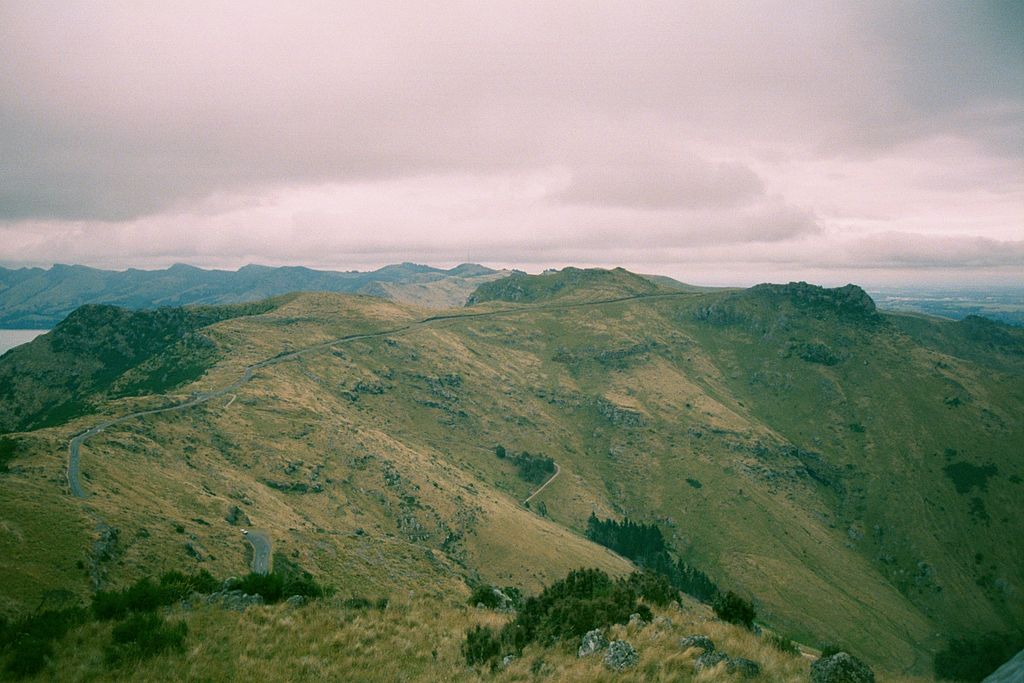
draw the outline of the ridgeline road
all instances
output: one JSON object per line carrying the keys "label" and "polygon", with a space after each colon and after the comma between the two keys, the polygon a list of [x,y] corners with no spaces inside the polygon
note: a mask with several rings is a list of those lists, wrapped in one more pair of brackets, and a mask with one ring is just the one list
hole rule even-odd
{"label": "ridgeline road", "polygon": [[[187,409],[236,391],[252,379],[256,370],[274,365],[341,344],[399,334],[433,324],[545,311],[569,309],[607,305],[632,301],[695,296],[690,292],[668,292],[634,295],[595,301],[558,304],[533,305],[520,308],[504,309],[474,313],[459,313],[431,316],[416,322],[377,332],[348,335],[290,352],[285,352],[245,367],[242,376],[233,383],[209,393],[201,393],[182,403],[133,413],[103,422],[71,438],[69,442],[67,476],[71,494],[77,498],[85,498],[86,494],[81,487],[79,479],[80,447],[86,440],[112,426],[143,416]],[[534,495],[539,492],[557,475],[557,471]]]}
{"label": "ridgeline road", "polygon": [[250,530],[245,536],[253,548],[254,552],[252,563],[252,572],[258,574],[265,575],[270,572],[271,560],[271,542],[268,536],[262,531]]}
{"label": "ridgeline road", "polygon": [[560,473],[560,466],[555,462],[555,471],[552,476],[522,502],[524,505],[528,504],[531,500],[545,489]]}

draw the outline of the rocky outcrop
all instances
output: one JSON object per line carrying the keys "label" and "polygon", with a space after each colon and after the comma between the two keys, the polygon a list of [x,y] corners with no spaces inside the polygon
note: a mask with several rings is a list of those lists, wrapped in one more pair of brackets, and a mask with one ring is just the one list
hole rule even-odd
{"label": "rocky outcrop", "polygon": [[586,633],[582,638],[581,644],[578,650],[578,657],[582,658],[598,652],[608,647],[608,642],[601,629],[595,629]]}
{"label": "rocky outcrop", "polygon": [[727,659],[726,670],[727,673],[741,676],[745,678],[754,678],[761,674],[761,668],[759,664],[751,660],[744,658],[739,657]]}
{"label": "rocky outcrop", "polygon": [[811,665],[810,683],[874,683],[875,679],[873,672],[867,665],[846,652],[840,652],[831,656],[820,658]]}
{"label": "rocky outcrop", "polygon": [[225,521],[234,526],[241,524],[245,526],[251,526],[251,519],[236,505],[232,505],[225,516]]}
{"label": "rocky outcrop", "polygon": [[727,662],[730,658],[724,653],[713,651],[705,651],[697,658],[694,664],[694,672],[699,672],[713,668],[723,662]]}
{"label": "rocky outcrop", "polygon": [[241,612],[251,606],[264,604],[264,599],[262,595],[256,594],[253,595],[247,594],[240,590],[223,590],[206,596],[206,602],[209,604],[218,604],[225,609],[229,609]]}
{"label": "rocky outcrop", "polygon": [[610,643],[603,661],[606,668],[613,671],[623,671],[636,666],[639,660],[639,655],[630,643],[621,640],[617,640]]}
{"label": "rocky outcrop", "polygon": [[114,559],[120,552],[118,529],[103,523],[96,525],[96,530],[98,535],[92,546],[90,556],[89,574],[94,590],[99,590],[106,584],[107,564]]}
{"label": "rocky outcrop", "polygon": [[699,648],[707,652],[715,652],[715,644],[709,637],[702,635],[691,635],[680,640],[680,648],[684,651],[690,648]]}

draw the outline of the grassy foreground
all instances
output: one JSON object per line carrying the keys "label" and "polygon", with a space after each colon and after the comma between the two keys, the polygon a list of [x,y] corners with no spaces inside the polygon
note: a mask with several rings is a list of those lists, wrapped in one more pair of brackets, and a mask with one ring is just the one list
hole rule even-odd
{"label": "grassy foreground", "polygon": [[[460,651],[466,629],[475,624],[500,626],[508,616],[430,597],[393,598],[386,610],[345,608],[340,597],[295,608],[283,605],[252,607],[241,614],[206,605],[190,609],[170,608],[168,621],[184,620],[189,630],[184,650],[110,669],[103,661],[102,646],[110,637],[111,625],[95,622],[72,631],[57,646],[58,655],[36,680],[88,681],[277,680],[306,681],[334,680],[383,681],[708,681],[732,679],[720,667],[694,675],[694,662],[700,650],[680,650],[679,639],[692,634],[708,635],[729,656],[749,658],[762,666],[761,681],[807,681],[811,659],[781,652],[747,630],[715,620],[708,607],[687,601],[686,606],[654,610],[655,621],[645,626],[611,626],[606,632],[609,640],[626,639],[637,649],[640,659],[637,668],[616,674],[606,670],[599,654],[578,660],[575,641],[544,648],[532,644],[504,670],[468,667]],[[881,676],[880,681],[913,681],[922,679]]]}

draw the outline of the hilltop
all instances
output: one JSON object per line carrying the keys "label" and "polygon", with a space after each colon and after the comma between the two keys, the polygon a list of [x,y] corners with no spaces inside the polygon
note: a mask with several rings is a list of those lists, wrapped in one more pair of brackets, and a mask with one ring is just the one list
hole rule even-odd
{"label": "hilltop", "polygon": [[492,301],[523,303],[532,303],[551,300],[578,300],[583,301],[626,297],[653,293],[660,290],[659,285],[645,277],[633,274],[621,268],[610,270],[567,267],[561,270],[549,271],[539,275],[530,275],[518,271],[507,277],[491,281],[478,287],[467,300],[467,306]]}
{"label": "hilltop", "polygon": [[[91,380],[79,396],[89,411],[58,425],[10,434],[15,450],[0,481],[0,565],[6,578],[0,609],[11,614],[30,608],[55,588],[83,598],[97,587],[117,586],[172,568],[207,569],[222,577],[243,571],[250,557],[238,527],[262,529],[273,539],[275,556],[299,564],[346,595],[414,595],[461,602],[478,581],[534,592],[578,566],[597,566],[617,577],[633,571],[634,564],[585,538],[589,516],[655,524],[678,557],[699,568],[718,583],[753,599],[763,624],[804,643],[840,642],[881,670],[929,674],[932,656],[954,635],[1019,631],[1024,612],[1013,596],[1024,590],[1021,517],[1024,385],[1019,330],[987,321],[953,322],[885,314],[857,286],[829,289],[797,282],[742,290],[672,291],[625,271],[564,270],[539,276],[519,275],[480,286],[467,308],[435,312],[379,298],[331,294],[298,294],[241,314],[183,323],[117,371],[132,378],[182,351],[201,370],[163,385]],[[91,437],[81,448],[83,500],[67,495],[67,440],[106,418],[209,394],[238,382],[250,367],[250,380],[191,408],[134,418]],[[118,347],[111,325],[62,359],[71,377],[96,377],[93,348]],[[557,478],[525,506],[536,487],[497,446],[510,455],[551,458],[559,467]],[[0,372],[19,377],[36,373],[29,360],[52,352],[54,341],[45,336],[0,359]],[[34,378],[40,388],[68,380],[63,376]],[[182,336],[204,340],[180,347]]]}

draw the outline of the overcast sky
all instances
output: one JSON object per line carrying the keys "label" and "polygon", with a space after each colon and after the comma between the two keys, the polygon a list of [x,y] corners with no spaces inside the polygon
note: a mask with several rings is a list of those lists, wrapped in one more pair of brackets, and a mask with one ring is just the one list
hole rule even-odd
{"label": "overcast sky", "polygon": [[827,284],[1024,283],[1024,2],[669,2],[253,2],[60,2],[0,1],[0,266],[76,263],[119,269],[164,267],[176,262],[233,269],[250,262],[359,270],[406,260],[443,266],[469,261],[532,270],[565,265],[617,265],[709,285],[806,279]]}

